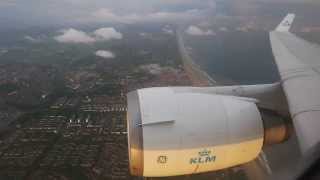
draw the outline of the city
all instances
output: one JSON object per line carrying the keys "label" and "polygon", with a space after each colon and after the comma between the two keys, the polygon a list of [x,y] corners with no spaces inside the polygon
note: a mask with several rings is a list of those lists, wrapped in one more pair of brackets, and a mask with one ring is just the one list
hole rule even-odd
{"label": "city", "polygon": [[[160,86],[184,86],[191,85],[188,75],[181,65],[175,66],[164,66],[156,63],[150,64],[143,64],[131,71],[126,68],[115,71],[108,69],[97,70],[97,67],[89,67],[80,65],[71,71],[66,71],[61,78],[61,69],[49,65],[41,66],[27,64],[23,66],[18,62],[16,65],[3,65],[0,71],[3,75],[1,81],[2,86],[1,91],[4,98],[4,106],[11,109],[1,112],[3,119],[7,119],[9,128],[4,128],[0,143],[0,177],[4,179],[62,179],[66,178],[75,179],[134,179],[129,175],[128,164],[128,159],[126,117],[126,95],[128,91],[142,88]],[[53,87],[52,83],[65,85],[61,91],[57,86]],[[98,59],[97,63],[110,63]],[[8,113],[8,110],[16,112],[17,113]],[[17,119],[12,121],[9,119]]]}

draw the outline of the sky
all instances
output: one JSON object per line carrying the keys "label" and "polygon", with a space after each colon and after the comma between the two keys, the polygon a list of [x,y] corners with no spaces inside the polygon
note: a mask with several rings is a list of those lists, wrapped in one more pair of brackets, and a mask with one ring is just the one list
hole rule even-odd
{"label": "sky", "polygon": [[135,23],[153,21],[151,22],[166,21],[176,21],[196,18],[205,14],[208,10],[213,9],[215,5],[214,0],[143,0],[63,0],[0,0],[0,23],[7,25],[18,23],[29,25],[53,24],[84,23],[105,22],[130,24]]}
{"label": "sky", "polygon": [[[61,25],[97,23],[118,23],[129,24],[145,22],[175,22],[195,20],[208,15],[213,12],[216,6],[215,0],[0,0],[0,27],[19,25],[22,26],[30,26],[34,25],[38,26],[47,25],[52,25],[56,24]],[[313,0],[242,0],[241,1],[289,2],[300,2],[315,1]],[[221,1],[238,1],[240,0],[218,0]]]}

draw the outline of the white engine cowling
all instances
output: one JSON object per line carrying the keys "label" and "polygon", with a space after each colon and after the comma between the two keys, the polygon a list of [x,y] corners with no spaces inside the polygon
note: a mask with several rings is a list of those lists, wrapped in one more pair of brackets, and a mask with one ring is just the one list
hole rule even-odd
{"label": "white engine cowling", "polygon": [[128,129],[128,140],[130,171],[133,175],[149,177],[170,176],[198,173],[212,171],[226,168],[242,164],[250,161],[256,158],[261,150],[263,143],[264,131],[260,113],[255,103],[249,99],[244,99],[239,97],[219,95],[178,90],[171,88],[147,88],[128,93],[128,111],[127,115]]}

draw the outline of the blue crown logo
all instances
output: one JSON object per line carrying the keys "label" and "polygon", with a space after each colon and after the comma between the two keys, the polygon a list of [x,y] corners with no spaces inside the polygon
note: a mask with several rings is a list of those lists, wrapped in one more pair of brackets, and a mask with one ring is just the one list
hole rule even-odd
{"label": "blue crown logo", "polygon": [[207,156],[211,154],[211,151],[206,149],[203,150],[198,153],[200,156]]}

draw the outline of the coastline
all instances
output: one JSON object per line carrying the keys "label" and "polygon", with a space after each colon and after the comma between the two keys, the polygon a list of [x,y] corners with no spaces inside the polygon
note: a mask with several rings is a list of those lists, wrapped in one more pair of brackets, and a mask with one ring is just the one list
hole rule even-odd
{"label": "coastline", "polygon": [[209,75],[204,71],[203,71],[199,65],[194,62],[188,53],[185,47],[182,36],[181,32],[178,30],[177,29],[176,34],[178,43],[179,53],[180,51],[183,66],[189,77],[191,81],[194,86],[217,86],[218,84],[218,82],[216,81]]}

